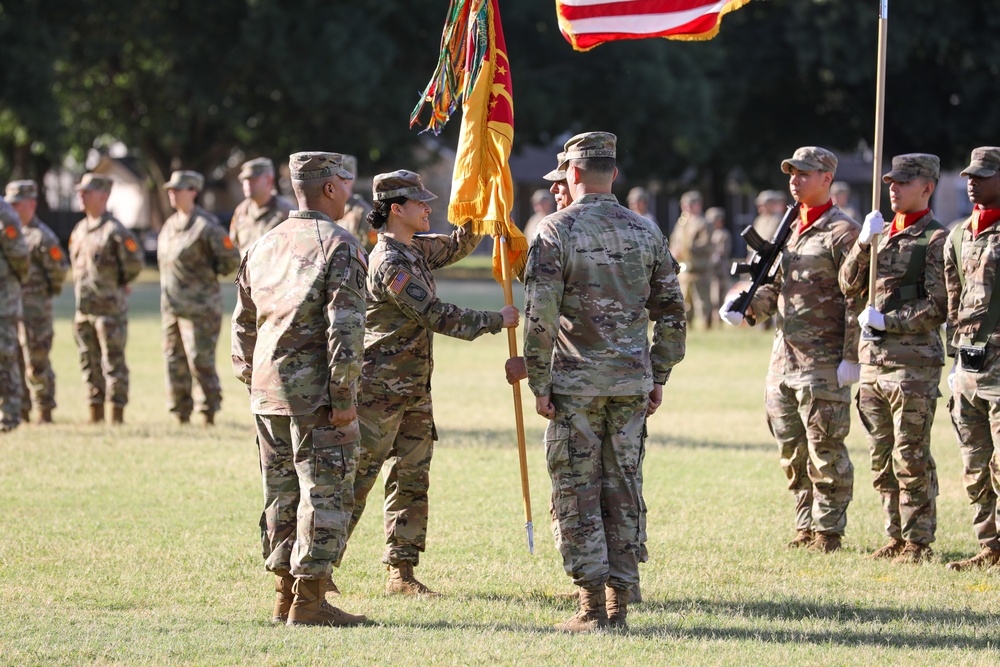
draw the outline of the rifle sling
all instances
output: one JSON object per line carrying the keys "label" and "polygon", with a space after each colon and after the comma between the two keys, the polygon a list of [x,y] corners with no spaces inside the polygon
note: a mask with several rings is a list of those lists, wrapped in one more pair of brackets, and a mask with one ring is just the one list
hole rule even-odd
{"label": "rifle sling", "polygon": [[[991,333],[995,331],[1000,321],[1000,290],[996,284],[991,293],[986,313],[969,345],[984,349]],[[953,255],[963,293],[965,285],[965,277],[962,259],[962,248],[964,240],[965,224],[959,224],[951,233],[950,238]]]}
{"label": "rifle sling", "polygon": [[906,269],[900,283],[886,303],[884,312],[888,313],[898,310],[905,302],[926,297],[926,290],[923,280],[923,276],[926,263],[926,252],[931,237],[935,231],[945,229],[938,221],[931,220],[917,239],[912,252]]}

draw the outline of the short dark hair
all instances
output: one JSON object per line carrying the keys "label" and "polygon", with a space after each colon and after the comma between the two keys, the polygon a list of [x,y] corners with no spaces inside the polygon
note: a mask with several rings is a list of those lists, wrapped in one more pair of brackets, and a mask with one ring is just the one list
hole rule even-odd
{"label": "short dark hair", "polygon": [[588,173],[596,175],[605,175],[612,174],[616,167],[616,159],[612,157],[591,157],[587,158],[572,159],[569,164]]}

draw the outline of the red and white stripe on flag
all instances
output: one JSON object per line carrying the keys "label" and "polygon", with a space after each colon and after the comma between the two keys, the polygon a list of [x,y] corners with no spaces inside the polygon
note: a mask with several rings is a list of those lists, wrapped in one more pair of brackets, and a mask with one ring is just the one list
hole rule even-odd
{"label": "red and white stripe on flag", "polygon": [[576,50],[585,51],[608,41],[657,37],[687,40],[705,40],[713,38],[718,32],[722,16],[746,4],[751,0],[556,0],[557,16],[562,33]]}

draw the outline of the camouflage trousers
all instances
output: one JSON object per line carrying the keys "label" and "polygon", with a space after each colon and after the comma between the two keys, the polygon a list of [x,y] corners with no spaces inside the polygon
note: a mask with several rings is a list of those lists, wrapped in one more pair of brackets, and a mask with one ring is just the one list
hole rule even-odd
{"label": "camouflage trousers", "polygon": [[55,375],[50,360],[54,332],[51,300],[47,300],[30,308],[25,303],[24,314],[18,330],[18,335],[22,356],[21,363],[23,374],[23,402],[22,409],[26,412],[30,411],[32,405],[39,410],[51,410],[56,407],[55,394]]}
{"label": "camouflage trousers", "polygon": [[712,287],[713,277],[711,273],[698,273],[682,272],[677,276],[685,303],[686,316],[688,323],[693,323],[698,319],[707,326],[711,327],[713,316]]}
{"label": "camouflage trousers", "polygon": [[129,370],[125,360],[125,349],[127,338],[127,317],[123,315],[93,315],[76,312],[74,319],[74,336],[79,352],[84,381],[87,387],[89,403],[93,405],[108,402],[123,408],[128,402],[129,378]]}
{"label": "camouflage trousers", "polygon": [[934,541],[936,529],[936,498],[938,494],[938,481],[935,462],[931,454],[930,439],[938,397],[941,368],[936,366],[885,369],[864,364],[857,399],[857,409],[868,435],[873,485],[880,495],[885,517],[885,532],[890,537],[926,545]]}
{"label": "camouflage trousers", "polygon": [[360,436],[357,420],[344,428],[329,424],[329,408],[325,407],[312,414],[290,416],[280,415],[255,415],[255,420],[264,494],[264,509],[260,522],[265,565],[268,571],[290,571],[293,576],[309,579],[324,578],[346,544],[349,519],[354,508],[353,485],[357,468]]}
{"label": "camouflage trousers", "polygon": [[552,485],[552,501],[556,522],[554,530],[556,545],[563,558],[564,569],[577,586],[595,586],[606,583],[617,588],[627,588],[639,582],[638,564],[642,558],[645,527],[645,508],[642,501],[640,473],[644,447],[645,412],[648,402],[648,396],[574,396],[553,394],[551,398],[556,410],[555,418],[549,422],[545,435],[546,462]]}
{"label": "camouflage trousers", "polygon": [[949,410],[963,460],[963,483],[973,510],[973,526],[977,539],[984,548],[1000,549],[997,527],[1000,522],[997,499],[1000,488],[1000,401],[981,397],[975,389],[968,391],[968,383],[962,378],[968,373],[959,368],[956,373],[954,394],[949,403]]}
{"label": "camouflage trousers", "polygon": [[766,383],[766,409],[769,428],[779,445],[781,465],[788,479],[788,487],[795,497],[795,528],[843,535],[846,525],[846,512],[853,493],[853,468],[845,443],[850,427],[850,387],[838,388],[836,384],[822,383],[790,386],[782,376],[770,374]]}
{"label": "camouflage trousers", "polygon": [[429,511],[428,500],[429,472],[436,434],[430,396],[393,396],[368,393],[359,396],[358,411],[361,433],[361,455],[354,487],[355,505],[348,534],[353,532],[365,508],[367,499],[381,469],[385,488],[383,516],[386,545],[381,562],[394,565],[406,561],[419,564],[419,554],[425,551]]}
{"label": "camouflage trousers", "polygon": [[20,348],[18,344],[18,322],[19,318],[15,315],[0,317],[0,419],[4,428],[9,429],[15,428],[20,424],[22,403],[22,381],[19,361],[20,355]]}
{"label": "camouflage trousers", "polygon": [[[168,407],[169,411],[179,416],[188,417],[194,411],[212,414],[219,411],[222,402],[221,387],[215,364],[217,344],[221,326],[221,312],[208,311],[194,318],[184,318],[168,312],[162,312],[163,349],[166,362]],[[196,397],[192,394],[193,380],[199,385],[200,392]]]}

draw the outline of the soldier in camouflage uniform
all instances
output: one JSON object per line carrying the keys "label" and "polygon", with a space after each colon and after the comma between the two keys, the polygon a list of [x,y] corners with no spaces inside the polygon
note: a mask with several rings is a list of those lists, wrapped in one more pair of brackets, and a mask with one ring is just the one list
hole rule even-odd
{"label": "soldier in camouflage uniform", "polygon": [[232,359],[235,374],[250,390],[250,406],[255,418],[264,492],[264,511],[261,518],[263,553],[267,570],[274,573],[276,596],[272,622],[293,625],[354,625],[366,619],[327,605],[325,598],[331,566],[346,543],[349,519],[353,510],[353,483],[358,461],[360,440],[356,401],[363,349],[367,257],[354,238],[333,222],[342,215],[354,176],[342,167],[342,155],[335,153],[309,152],[290,155],[289,165],[298,207],[283,224],[252,246],[244,257],[237,279],[237,303],[232,322]]}
{"label": "soldier in camouflage uniform", "polygon": [[[645,519],[640,483],[646,419],[662,402],[662,388],[672,369],[684,356],[686,328],[683,303],[673,260],[662,232],[646,219],[620,205],[610,190],[615,176],[616,136],[605,131],[578,134],[566,143],[563,167],[574,203],[544,219],[529,248],[525,282],[526,328],[524,350],[529,386],[536,397],[536,412],[550,420],[545,437],[547,465],[552,482],[552,499],[557,526],[555,536],[567,573],[579,588],[580,608],[574,617],[556,627],[564,631],[587,632],[609,625],[625,627],[629,588],[638,583]],[[648,346],[647,327],[653,322],[653,346]]]}
{"label": "soldier in camouflage uniform", "polygon": [[1000,297],[996,290],[1000,260],[1000,165],[1000,147],[981,147],[973,150],[970,164],[961,174],[968,177],[968,195],[975,207],[969,219],[954,228],[945,249],[944,261],[948,303],[949,354],[958,356],[948,381],[954,393],[949,406],[963,461],[965,489],[973,507],[973,527],[981,547],[980,553],[968,559],[947,563],[947,569],[963,571],[1000,564],[1000,540],[997,530],[999,520],[997,497],[1000,492],[1000,452],[995,443],[1000,442],[1000,328],[997,324]]}
{"label": "soldier in camouflage uniform", "polygon": [[[750,326],[777,313],[777,327],[766,385],[766,407],[769,427],[780,447],[780,461],[795,499],[795,538],[787,545],[792,548],[808,546],[812,551],[827,553],[839,550],[846,523],[846,512],[853,493],[853,467],[844,441],[850,429],[850,384],[859,381],[857,313],[860,309],[860,299],[844,296],[838,285],[838,272],[860,233],[860,226],[845,215],[831,202],[829,190],[838,161],[834,153],[819,147],[797,148],[792,158],[782,161],[781,170],[788,175],[791,194],[801,206],[799,222],[789,237],[775,281],[758,290],[745,315]],[[729,298],[720,310],[721,319],[737,326],[744,318],[732,309],[736,297]]]}
{"label": "soldier in camouflage uniform", "polygon": [[5,188],[5,198],[19,216],[25,241],[29,250],[29,272],[22,284],[22,317],[18,333],[22,354],[22,376],[24,384],[21,411],[23,420],[27,421],[32,403],[38,409],[38,423],[52,423],[52,410],[56,407],[55,396],[55,375],[49,359],[53,338],[52,298],[60,293],[69,267],[69,262],[61,247],[58,239],[51,229],[36,217],[37,199],[37,184],[32,179],[10,182]]}
{"label": "soldier in camouflage uniform", "polygon": [[[215,366],[216,350],[222,319],[222,299],[218,278],[234,271],[240,264],[240,254],[216,217],[198,206],[195,201],[204,184],[203,174],[192,171],[175,171],[164,187],[176,212],[165,221],[158,238],[157,252],[161,289],[161,317],[167,372],[168,409],[183,425],[189,422],[192,411],[201,412],[206,426],[214,424],[214,415],[221,407],[221,388]],[[192,394],[192,378],[202,390],[196,402]]]}
{"label": "soldier in camouflage uniform", "polygon": [[[359,194],[353,192],[345,207],[344,216],[336,222],[351,233],[367,252],[371,251],[377,239],[377,234],[367,222],[367,215],[372,209],[371,205]],[[357,157],[350,155],[344,155],[344,167],[353,173],[357,174]]]}
{"label": "soldier in camouflage uniform", "polygon": [[770,240],[780,224],[786,205],[786,195],[778,190],[765,190],[760,192],[756,198],[755,203],[758,213],[751,225],[759,235],[766,240]]}
{"label": "soldier in camouflage uniform", "polygon": [[706,211],[706,222],[711,230],[712,264],[712,279],[711,286],[712,310],[713,316],[725,300],[730,287],[732,258],[732,234],[726,224],[726,217],[725,210],[720,207],[712,207]]}
{"label": "soldier in camouflage uniform", "polygon": [[934,217],[928,205],[940,174],[940,158],[927,154],[910,154],[893,157],[891,170],[882,180],[890,185],[890,200],[895,216],[890,229],[883,233],[882,215],[876,210],[866,217],[861,233],[840,268],[839,282],[845,296],[863,298],[869,287],[870,244],[874,235],[881,234],[878,246],[876,292],[871,304],[859,315],[859,323],[879,336],[862,336],[859,355],[862,366],[857,407],[868,436],[873,483],[881,497],[888,543],[869,556],[873,559],[892,559],[893,564],[920,563],[931,557],[930,543],[935,540],[938,485],[936,466],[930,449],[930,436],[937,403],[944,349],[938,329],[947,316],[947,301],[943,265],[947,231]]}
{"label": "soldier in camouflage uniform", "polygon": [[18,426],[22,417],[22,380],[19,361],[18,326],[22,310],[22,283],[27,280],[29,269],[29,249],[22,234],[19,216],[6,201],[0,201],[0,433],[9,432]]}
{"label": "soldier in camouflage uniform", "polygon": [[294,204],[274,190],[275,169],[272,161],[267,158],[255,158],[244,163],[239,174],[245,198],[235,209],[230,224],[229,237],[243,255],[253,243],[288,217],[289,212],[295,208]]}
{"label": "soldier in camouflage uniform", "polygon": [[69,251],[73,274],[76,308],[74,319],[74,335],[79,351],[84,381],[87,386],[91,423],[102,423],[105,417],[104,402],[112,403],[112,423],[120,424],[123,420],[124,408],[128,401],[129,372],[125,359],[125,347],[127,339],[127,284],[137,277],[143,267],[143,253],[136,236],[107,210],[107,201],[114,181],[108,176],[86,173],[76,188],[85,216],[74,228],[71,234]]}
{"label": "soldier in camouflage uniform", "polygon": [[437,197],[425,189],[417,173],[400,170],[375,176],[373,183],[375,206],[367,221],[379,232],[379,240],[371,254],[368,276],[368,299],[361,392],[358,407],[363,447],[354,488],[355,506],[350,522],[350,532],[357,525],[381,468],[385,487],[384,524],[386,546],[382,559],[389,569],[386,593],[437,595],[412,574],[427,543],[429,471],[436,433],[432,414],[431,387],[433,333],[439,333],[467,340],[517,325],[518,311],[511,305],[498,312],[464,309],[438,300],[432,270],[458,262],[474,250],[482,237],[471,233],[471,222],[449,234],[421,234],[429,230],[430,201]]}
{"label": "soldier in camouflage uniform", "polygon": [[695,191],[683,193],[680,201],[682,213],[670,235],[670,249],[681,267],[679,280],[687,311],[686,316],[689,323],[694,321],[695,317],[699,317],[707,328],[711,328],[713,317],[711,294],[712,275],[713,277],[711,230],[702,215],[703,201],[701,194]]}

